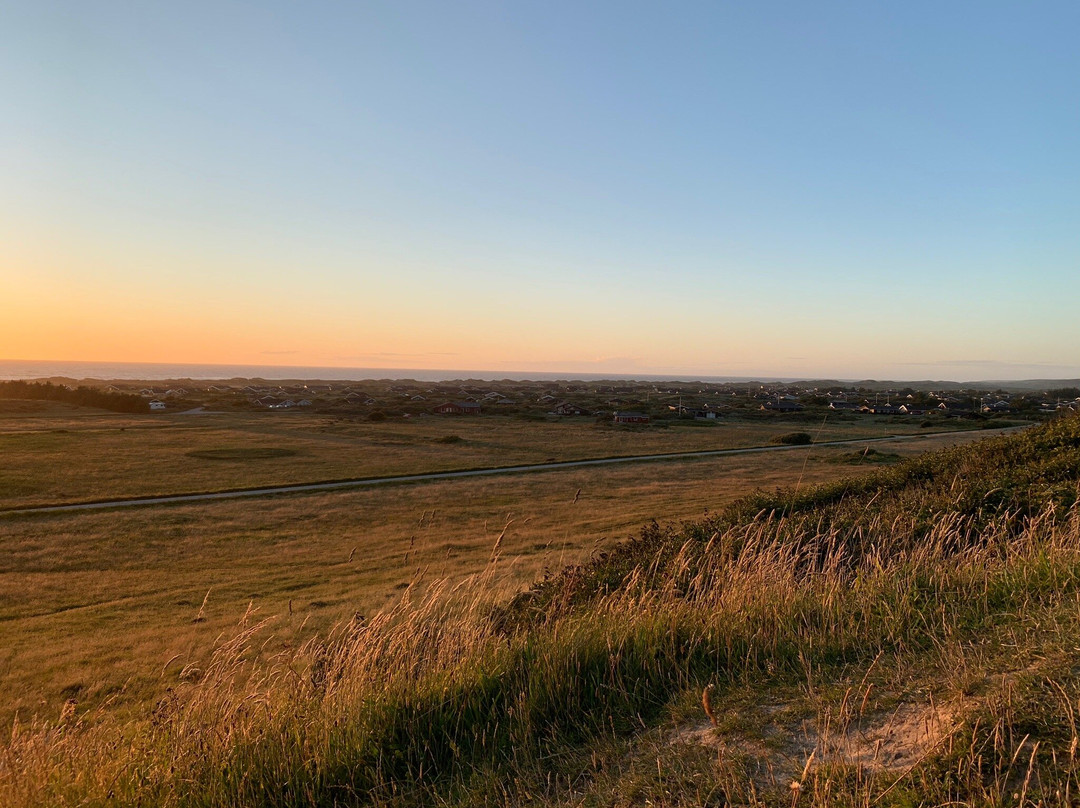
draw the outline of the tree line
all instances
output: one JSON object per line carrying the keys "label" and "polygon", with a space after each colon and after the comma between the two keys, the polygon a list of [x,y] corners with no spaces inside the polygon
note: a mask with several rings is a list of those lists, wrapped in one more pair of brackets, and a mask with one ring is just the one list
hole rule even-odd
{"label": "tree line", "polygon": [[74,389],[48,382],[17,381],[0,382],[0,399],[15,399],[57,401],[76,405],[129,413],[141,413],[147,411],[147,403],[139,396],[133,394],[110,392],[84,386]]}

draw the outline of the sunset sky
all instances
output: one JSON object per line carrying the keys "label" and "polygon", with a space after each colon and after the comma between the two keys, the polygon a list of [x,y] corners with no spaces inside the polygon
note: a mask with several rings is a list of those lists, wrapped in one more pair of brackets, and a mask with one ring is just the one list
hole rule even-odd
{"label": "sunset sky", "polygon": [[31,359],[674,374],[986,379],[1080,376],[1080,4],[1073,2],[712,2],[694,3],[133,2],[10,0],[0,10],[0,359]]}

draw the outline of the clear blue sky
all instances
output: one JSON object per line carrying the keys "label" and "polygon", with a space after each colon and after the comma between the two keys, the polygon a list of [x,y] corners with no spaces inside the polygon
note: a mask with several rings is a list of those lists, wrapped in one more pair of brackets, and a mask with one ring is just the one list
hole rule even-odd
{"label": "clear blue sky", "polygon": [[1080,3],[497,3],[47,2],[0,2],[0,283],[0,357],[491,369],[976,379],[1080,375]]}

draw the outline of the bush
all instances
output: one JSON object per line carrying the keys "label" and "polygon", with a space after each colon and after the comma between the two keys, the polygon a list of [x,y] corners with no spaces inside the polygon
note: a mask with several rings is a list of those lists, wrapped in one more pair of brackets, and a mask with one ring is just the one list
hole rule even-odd
{"label": "bush", "polygon": [[382,422],[386,420],[386,415],[382,411],[376,410],[367,415],[367,420],[373,422]]}
{"label": "bush", "polygon": [[773,443],[784,445],[808,445],[813,442],[812,437],[808,432],[793,432],[777,436],[772,439]]}

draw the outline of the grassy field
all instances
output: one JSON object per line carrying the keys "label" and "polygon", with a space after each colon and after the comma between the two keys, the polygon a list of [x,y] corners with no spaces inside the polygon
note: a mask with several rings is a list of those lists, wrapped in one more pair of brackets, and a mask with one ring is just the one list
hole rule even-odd
{"label": "grassy field", "polygon": [[[437,578],[455,583],[486,569],[500,534],[497,570],[489,591],[506,596],[540,577],[546,569],[558,570],[636,532],[649,520],[674,521],[699,518],[756,488],[807,485],[873,469],[855,449],[807,448],[790,452],[539,473],[522,477],[467,479],[324,494],[31,517],[0,517],[0,691],[9,695],[0,706],[0,722],[9,723],[13,715],[53,715],[72,697],[87,711],[111,699],[117,707],[139,709],[177,681],[186,663],[203,661],[217,638],[234,629],[250,605],[261,616],[275,616],[277,642],[294,643],[358,612],[367,615],[398,599],[411,581],[420,591]],[[898,457],[985,436],[971,432],[874,446]],[[469,440],[477,440],[481,427],[458,421]],[[504,441],[514,446],[525,441],[516,431]],[[187,433],[177,426],[172,441]]]}
{"label": "grassy field", "polygon": [[[293,411],[215,415],[157,415],[135,416],[81,412],[48,402],[37,411],[16,401],[0,404],[0,509],[45,504],[120,497],[208,491],[257,486],[612,456],[745,447],[768,444],[773,438],[796,429],[809,431],[818,441],[926,432],[917,421],[847,416],[848,420],[825,420],[820,424],[793,423],[781,417],[749,420],[721,420],[715,424],[672,422],[670,426],[616,427],[589,419],[533,420],[495,416],[450,418],[433,416],[374,423]],[[935,429],[963,429],[967,424],[944,420]]]}
{"label": "grassy field", "polygon": [[[619,488],[605,475],[560,478],[547,501],[536,488],[528,504],[504,510],[498,489],[478,494],[476,511],[458,488],[462,522],[438,504],[428,545],[420,538],[434,500],[402,502],[412,549],[407,569],[454,563],[453,526],[484,530],[475,550],[486,572],[459,591],[434,588],[301,645],[294,629],[214,602],[195,589],[171,605],[177,630],[209,629],[225,610],[217,653],[179,674],[183,659],[152,666],[175,687],[149,715],[98,721],[71,704],[46,723],[16,730],[0,754],[0,802],[16,806],[74,804],[250,806],[355,805],[504,805],[999,806],[1074,806],[1080,786],[1080,729],[1077,722],[1080,613],[1080,417],[984,442],[892,463],[910,445],[882,446],[868,474],[826,481],[858,460],[852,450],[802,456],[798,490],[756,493],[679,525],[652,530],[581,565],[563,569],[507,602],[498,569],[531,547],[514,531],[549,512],[558,537],[560,516],[587,501],[598,512],[597,489]],[[66,528],[79,536],[96,523],[101,539],[89,542],[71,563],[103,567],[127,557],[153,599],[137,536],[116,540],[109,559],[93,560],[108,523],[17,517],[26,556],[47,564]],[[350,574],[379,574],[377,560],[359,564],[355,534],[344,531],[327,541],[323,563],[281,570],[281,578],[330,588]],[[713,460],[641,466],[623,488],[671,485],[662,499],[676,495],[697,467],[716,492],[721,466]],[[300,559],[270,531],[245,534],[262,579]],[[294,518],[314,522],[336,502],[361,518],[360,491],[329,497],[268,500],[258,506],[300,506]],[[231,577],[236,607],[249,595],[242,553],[206,564]],[[214,544],[195,535],[194,522],[148,544],[162,556],[185,537],[193,546]],[[252,514],[218,512],[233,549]],[[180,553],[159,567],[182,580],[191,561]],[[144,539],[168,529],[166,510],[153,509],[159,524],[140,527]],[[483,483],[542,485],[549,475]],[[406,495],[435,495],[440,485],[396,489]],[[402,545],[385,558],[406,567]],[[531,545],[537,564],[551,548]]]}

